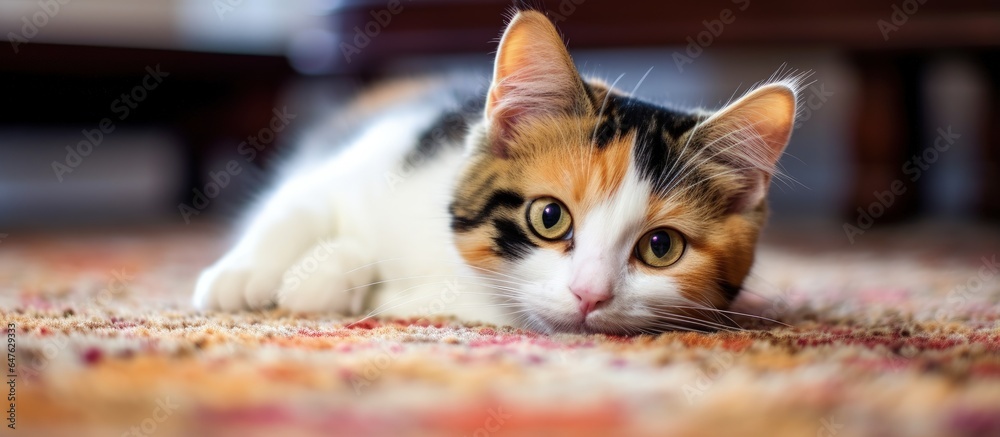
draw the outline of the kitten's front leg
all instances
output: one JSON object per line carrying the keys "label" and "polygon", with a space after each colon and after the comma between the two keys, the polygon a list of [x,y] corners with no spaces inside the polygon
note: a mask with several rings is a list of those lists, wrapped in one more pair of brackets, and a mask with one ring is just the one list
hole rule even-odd
{"label": "kitten's front leg", "polygon": [[361,312],[366,294],[376,277],[374,266],[364,261],[372,258],[366,246],[358,243],[354,236],[344,236],[334,240],[322,241],[303,253],[300,259],[285,272],[281,286],[275,299],[278,306],[296,312],[330,311],[342,314],[357,314]]}
{"label": "kitten's front leg", "polygon": [[251,308],[261,308],[273,305],[286,272],[300,259],[305,251],[322,240],[332,236],[334,219],[332,206],[323,201],[329,199],[317,191],[307,178],[301,177],[289,181],[272,195],[257,214],[237,244],[215,264],[203,271],[197,282],[193,301],[195,306],[201,309],[219,309],[228,311]]}

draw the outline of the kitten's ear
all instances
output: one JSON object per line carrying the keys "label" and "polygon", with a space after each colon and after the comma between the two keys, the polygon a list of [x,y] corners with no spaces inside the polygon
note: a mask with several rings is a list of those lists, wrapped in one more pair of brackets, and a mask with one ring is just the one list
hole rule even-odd
{"label": "kitten's ear", "polygon": [[496,58],[493,78],[486,102],[485,115],[489,124],[493,153],[499,156],[507,156],[508,141],[519,123],[533,117],[562,114],[584,114],[592,109],[582,81],[562,40],[553,24],[541,13],[531,10],[518,12],[509,24],[502,37]]}
{"label": "kitten's ear", "polygon": [[732,182],[737,185],[730,200],[729,209],[731,213],[741,213],[756,208],[763,201],[777,164],[790,138],[796,113],[796,91],[793,83],[772,83],[756,89],[713,115],[703,122],[701,129],[704,142],[724,163],[732,168],[737,176]]}

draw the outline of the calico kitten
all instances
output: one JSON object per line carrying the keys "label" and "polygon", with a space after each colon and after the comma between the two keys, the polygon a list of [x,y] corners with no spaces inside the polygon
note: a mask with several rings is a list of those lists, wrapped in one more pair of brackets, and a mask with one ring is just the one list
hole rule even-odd
{"label": "calico kitten", "polygon": [[765,220],[767,188],[790,135],[796,110],[796,78],[769,82],[716,112],[683,112],[647,103],[579,75],[556,29],[541,13],[522,10],[509,22],[497,53],[492,83],[481,93],[454,80],[397,82],[360,99],[344,116],[365,122],[339,154],[301,161],[253,215],[239,243],[199,277],[193,302],[198,308],[230,310],[276,306],[299,312],[326,311],[357,315],[423,316],[448,313],[464,320],[518,325],[541,331],[633,333],[720,326],[719,312],[735,299],[752,264],[757,237]]}

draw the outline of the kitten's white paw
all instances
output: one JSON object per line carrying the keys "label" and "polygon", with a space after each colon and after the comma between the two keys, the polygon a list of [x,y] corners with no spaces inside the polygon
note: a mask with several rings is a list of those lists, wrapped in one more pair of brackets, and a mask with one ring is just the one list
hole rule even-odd
{"label": "kitten's white paw", "polygon": [[276,293],[281,283],[284,267],[271,267],[268,262],[251,262],[233,257],[227,256],[202,272],[197,282],[193,302],[195,307],[204,310],[219,310],[230,311],[263,308],[274,304]]}
{"label": "kitten's white paw", "polygon": [[351,242],[320,242],[304,253],[301,258],[286,271],[276,299],[279,307],[295,312],[334,312],[342,314],[352,314],[360,312],[367,289],[375,277],[375,267],[364,264],[369,258],[365,256],[362,245]]}

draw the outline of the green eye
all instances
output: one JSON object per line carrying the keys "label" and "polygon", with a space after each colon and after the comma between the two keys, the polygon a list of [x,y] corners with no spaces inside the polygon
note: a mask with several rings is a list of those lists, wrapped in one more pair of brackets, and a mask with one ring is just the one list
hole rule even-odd
{"label": "green eye", "polygon": [[533,201],[528,205],[527,216],[528,222],[533,231],[540,237],[547,240],[556,240],[565,238],[571,230],[572,226],[572,219],[568,210],[563,203],[556,199],[551,197],[543,197]]}
{"label": "green eye", "polygon": [[673,229],[661,228],[649,232],[640,239],[636,247],[636,257],[644,263],[652,267],[667,267],[677,262],[683,253],[686,245],[685,240],[681,234]]}

